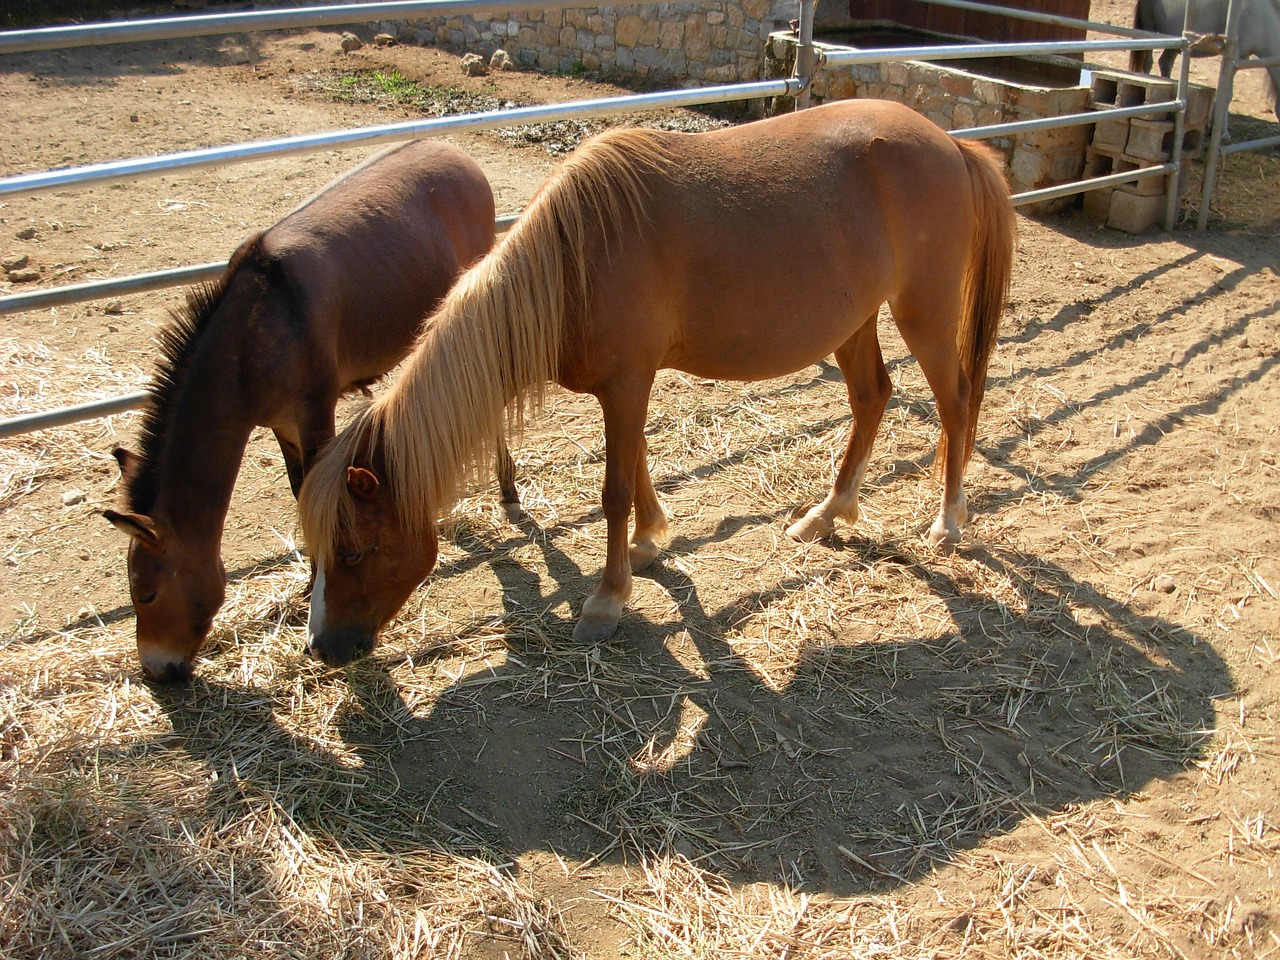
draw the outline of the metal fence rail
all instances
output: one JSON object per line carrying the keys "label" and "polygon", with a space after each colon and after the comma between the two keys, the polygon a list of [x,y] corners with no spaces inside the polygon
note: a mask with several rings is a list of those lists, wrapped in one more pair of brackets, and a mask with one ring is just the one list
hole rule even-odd
{"label": "metal fence rail", "polygon": [[722,103],[754,98],[796,95],[803,85],[798,79],[783,79],[714,86],[483,112],[368,127],[330,131],[285,138],[46,171],[0,179],[0,198],[74,186],[94,185],[333,149],[383,144],[455,133],[471,133],[507,126],[552,122],[570,118],[589,118],[678,107]]}
{"label": "metal fence rail", "polygon": [[[233,33],[306,28],[383,20],[444,17],[452,15],[503,12],[512,9],[512,3],[495,0],[393,0],[389,2],[355,3],[282,10],[271,10],[147,19],[114,23],[98,23],[0,32],[0,54],[41,51],[86,46],[189,38]],[[541,10],[583,7],[583,0],[538,0],[536,8]],[[627,0],[630,6],[652,5],[664,0]]]}
{"label": "metal fence rail", "polygon": [[[867,51],[818,45],[811,38],[816,0],[800,0],[798,74],[789,78],[527,107],[304,135],[26,174],[0,179],[0,197],[138,179],[144,177],[313,152],[582,117],[594,117],[768,97],[793,97],[804,106],[812,68],[822,59],[830,65],[913,60],[959,60],[983,57],[1083,53],[1093,50],[1186,49],[1187,40],[1099,23],[1002,7],[973,0],[920,0],[940,5],[1113,34],[1116,40],[918,46]],[[292,9],[178,17],[0,32],[0,54],[105,44],[143,42],[262,30],[290,29],[392,19],[490,13],[511,9],[507,0],[400,0]],[[198,282],[217,277],[226,264],[212,263],[0,297],[0,315]],[[1177,119],[1175,158],[1180,152],[1186,84],[1185,58],[1176,101],[954,131],[956,137],[981,138],[1173,110]],[[0,421],[0,438],[115,414],[143,405],[148,394],[135,393]],[[1026,203],[1155,176],[1176,177],[1176,162],[1017,195],[1014,203]],[[579,8],[584,0],[538,0],[538,9]],[[662,0],[637,0],[645,6]],[[500,229],[515,218],[499,220]]]}

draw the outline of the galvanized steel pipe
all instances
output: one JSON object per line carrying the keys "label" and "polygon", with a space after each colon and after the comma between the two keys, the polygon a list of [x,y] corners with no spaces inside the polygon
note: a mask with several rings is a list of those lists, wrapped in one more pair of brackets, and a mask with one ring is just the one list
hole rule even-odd
{"label": "galvanized steel pipe", "polygon": [[[111,44],[151,41],[278,29],[294,29],[384,20],[413,19],[505,12],[512,9],[512,3],[495,0],[395,0],[395,2],[342,4],[284,10],[271,10],[74,25],[0,32],[0,54]],[[537,10],[581,8],[582,0],[538,0]],[[635,5],[650,5],[661,0],[630,0]]]}
{"label": "galvanized steel pipe", "polygon": [[108,183],[195,169],[294,155],[327,149],[394,142],[448,134],[480,131],[501,127],[731,101],[774,96],[795,96],[802,86],[794,77],[746,84],[724,85],[527,107],[413,121],[389,125],[323,132],[287,138],[38,172],[0,179],[0,197],[92,184]]}

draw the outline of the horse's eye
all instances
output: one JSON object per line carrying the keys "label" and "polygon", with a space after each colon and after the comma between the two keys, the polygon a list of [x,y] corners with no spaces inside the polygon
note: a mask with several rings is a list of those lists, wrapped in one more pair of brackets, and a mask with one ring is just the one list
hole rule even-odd
{"label": "horse's eye", "polygon": [[154,602],[157,595],[157,591],[152,591],[136,597],[134,602],[138,605],[148,605]]}
{"label": "horse's eye", "polygon": [[364,556],[364,551],[360,550],[339,551],[338,558],[340,563],[344,566],[353,566],[359,564]]}

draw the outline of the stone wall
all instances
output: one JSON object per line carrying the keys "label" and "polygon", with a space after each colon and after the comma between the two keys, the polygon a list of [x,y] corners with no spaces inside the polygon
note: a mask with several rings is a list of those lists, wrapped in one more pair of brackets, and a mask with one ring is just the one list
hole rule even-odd
{"label": "stone wall", "polygon": [[551,72],[623,74],[659,81],[683,81],[709,84],[759,80],[763,73],[765,48],[771,33],[784,29],[800,14],[796,0],[724,0],[704,3],[666,3],[653,5],[557,10],[522,10],[486,18],[464,16],[408,21],[382,21],[376,29],[393,34],[403,42],[430,44],[490,57],[495,50],[504,49],[518,66]]}

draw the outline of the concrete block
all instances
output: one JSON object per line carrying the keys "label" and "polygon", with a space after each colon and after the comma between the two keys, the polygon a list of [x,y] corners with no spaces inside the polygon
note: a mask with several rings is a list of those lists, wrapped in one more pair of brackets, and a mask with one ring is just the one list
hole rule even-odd
{"label": "concrete block", "polygon": [[1160,77],[1115,70],[1098,70],[1093,73],[1090,92],[1092,103],[1120,107],[1131,107],[1175,99],[1176,85],[1170,80]]}
{"label": "concrete block", "polygon": [[1090,96],[1093,103],[1100,106],[1115,106],[1118,95],[1119,79],[1110,73],[1096,70],[1092,78]]}
{"label": "concrete block", "polygon": [[1089,179],[1110,175],[1121,171],[1118,167],[1122,160],[1121,155],[1116,152],[1093,146],[1086,149],[1083,177]]}
{"label": "concrete block", "polygon": [[1206,127],[1185,128],[1181,155],[1185,158],[1198,158],[1203,152],[1206,145]]}
{"label": "concrete block", "polygon": [[[1123,189],[1141,196],[1152,196],[1161,197],[1165,195],[1166,189],[1166,176],[1149,176],[1125,185]],[[1150,164],[1142,164],[1137,167],[1150,166]]]}
{"label": "concrete block", "polygon": [[1186,124],[1187,128],[1207,128],[1211,118],[1214,100],[1214,88],[1195,84],[1189,84],[1187,93]]}
{"label": "concrete block", "polygon": [[1122,188],[1114,190],[1107,222],[1109,227],[1133,234],[1142,233],[1155,225],[1163,213],[1165,202],[1162,196],[1139,196]]}
{"label": "concrete block", "polygon": [[1123,152],[1129,136],[1129,121],[1125,119],[1106,119],[1095,122],[1092,142],[1095,147]]}
{"label": "concrete block", "polygon": [[1133,118],[1130,123],[1130,134],[1124,151],[1129,156],[1152,161],[1166,161],[1172,156],[1174,125],[1173,120],[1151,120],[1140,118]]}
{"label": "concrete block", "polygon": [[[1153,165],[1149,162],[1096,147],[1091,147],[1086,151],[1083,178],[1088,179],[1129,172],[1133,170]],[[1149,177],[1125,185],[1122,189],[1143,196],[1164,194],[1164,179],[1160,177]]]}

